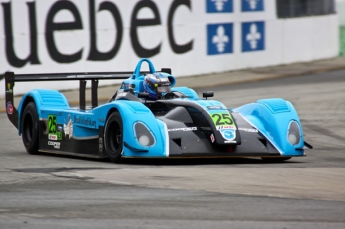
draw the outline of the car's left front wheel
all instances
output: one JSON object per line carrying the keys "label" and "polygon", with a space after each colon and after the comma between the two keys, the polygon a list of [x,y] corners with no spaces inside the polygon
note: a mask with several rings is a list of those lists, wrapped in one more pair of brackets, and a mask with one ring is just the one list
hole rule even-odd
{"label": "car's left front wheel", "polygon": [[123,128],[121,115],[117,112],[113,112],[109,117],[106,123],[105,129],[104,132],[104,144],[106,152],[109,158],[112,162],[116,163],[120,162],[123,149]]}
{"label": "car's left front wheel", "polygon": [[27,152],[30,154],[36,154],[38,153],[39,143],[39,139],[38,120],[38,116],[35,103],[33,102],[29,102],[25,107],[21,118],[21,122],[22,140]]}

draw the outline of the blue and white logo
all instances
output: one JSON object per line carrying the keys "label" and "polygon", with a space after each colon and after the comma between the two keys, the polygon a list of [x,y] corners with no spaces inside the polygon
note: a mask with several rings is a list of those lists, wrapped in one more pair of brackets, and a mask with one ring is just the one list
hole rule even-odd
{"label": "blue and white logo", "polygon": [[263,0],[242,0],[242,12],[246,12],[259,11],[263,11],[264,9],[264,5]]}
{"label": "blue and white logo", "polygon": [[234,129],[221,129],[220,132],[224,139],[225,139],[229,141],[234,140],[236,136],[236,133]]}
{"label": "blue and white logo", "polygon": [[233,0],[206,0],[206,9],[207,13],[226,13],[233,12]]}
{"label": "blue and white logo", "polygon": [[207,39],[208,51],[208,55],[212,55],[228,53],[232,53],[233,51],[233,24],[231,23],[226,23],[222,24],[208,24],[207,27]]}
{"label": "blue and white logo", "polygon": [[265,24],[262,20],[258,22],[248,22],[242,23],[242,51],[245,52],[255,51],[264,50],[265,48]]}

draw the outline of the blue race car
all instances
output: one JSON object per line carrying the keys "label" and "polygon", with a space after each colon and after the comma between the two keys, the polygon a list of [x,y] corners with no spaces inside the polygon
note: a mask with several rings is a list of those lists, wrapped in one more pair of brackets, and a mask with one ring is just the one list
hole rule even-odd
{"label": "blue race car", "polygon": [[[18,134],[22,136],[23,143],[28,153],[33,154],[44,152],[102,158],[108,158],[113,162],[119,162],[121,158],[152,158],[219,157],[258,157],[270,161],[282,161],[295,157],[304,156],[304,149],[313,147],[304,141],[301,124],[296,111],[291,103],[279,98],[264,99],[233,109],[227,109],[221,102],[209,99],[213,96],[213,92],[203,92],[203,98],[199,98],[195,90],[185,87],[174,87],[176,81],[169,68],[157,72],[149,59],[144,58],[139,61],[133,72],[30,74],[16,75],[12,72],[5,72],[6,102],[8,118],[18,130]],[[32,81],[53,81],[56,80],[79,80],[80,84],[80,107],[70,107],[66,98],[63,94],[56,90],[35,89],[30,91],[23,96],[17,108],[13,106],[13,91],[15,82]],[[124,79],[120,88],[104,105],[98,105],[97,91],[98,87],[98,81],[104,79]],[[87,80],[91,81],[91,88],[92,96],[91,106],[86,106],[85,95],[85,86]],[[149,72],[141,72],[141,66],[144,61],[149,65]]]}

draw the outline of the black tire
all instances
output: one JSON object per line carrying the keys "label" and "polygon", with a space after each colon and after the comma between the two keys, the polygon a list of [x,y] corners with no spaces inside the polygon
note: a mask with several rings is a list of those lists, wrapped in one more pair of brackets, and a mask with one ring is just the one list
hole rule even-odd
{"label": "black tire", "polygon": [[291,157],[262,157],[261,159],[266,162],[272,163],[276,163],[285,161],[291,159]]}
{"label": "black tire", "polygon": [[34,102],[29,102],[26,106],[22,115],[21,120],[21,124],[22,140],[27,152],[30,154],[38,154],[39,142],[39,122],[36,107]]}
{"label": "black tire", "polygon": [[123,148],[123,127],[121,115],[117,112],[113,112],[109,117],[106,123],[105,129],[104,132],[104,144],[105,150],[109,158],[113,163],[117,163],[120,162]]}

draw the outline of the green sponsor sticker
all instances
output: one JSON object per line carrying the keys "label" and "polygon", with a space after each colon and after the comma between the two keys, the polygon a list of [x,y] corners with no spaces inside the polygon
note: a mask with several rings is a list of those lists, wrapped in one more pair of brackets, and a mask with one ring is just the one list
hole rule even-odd
{"label": "green sponsor sticker", "polygon": [[57,130],[57,120],[55,115],[48,115],[48,134],[55,135],[57,136],[57,140],[62,140],[62,132],[58,131]]}
{"label": "green sponsor sticker", "polygon": [[57,138],[58,140],[62,140],[62,132],[57,131],[59,132],[55,133],[57,134]]}
{"label": "green sponsor sticker", "polygon": [[57,125],[56,120],[56,116],[54,115],[48,115],[48,132],[49,134],[53,134],[55,135],[57,131],[56,132],[56,128],[57,130],[56,125],[57,127],[56,123]]}

